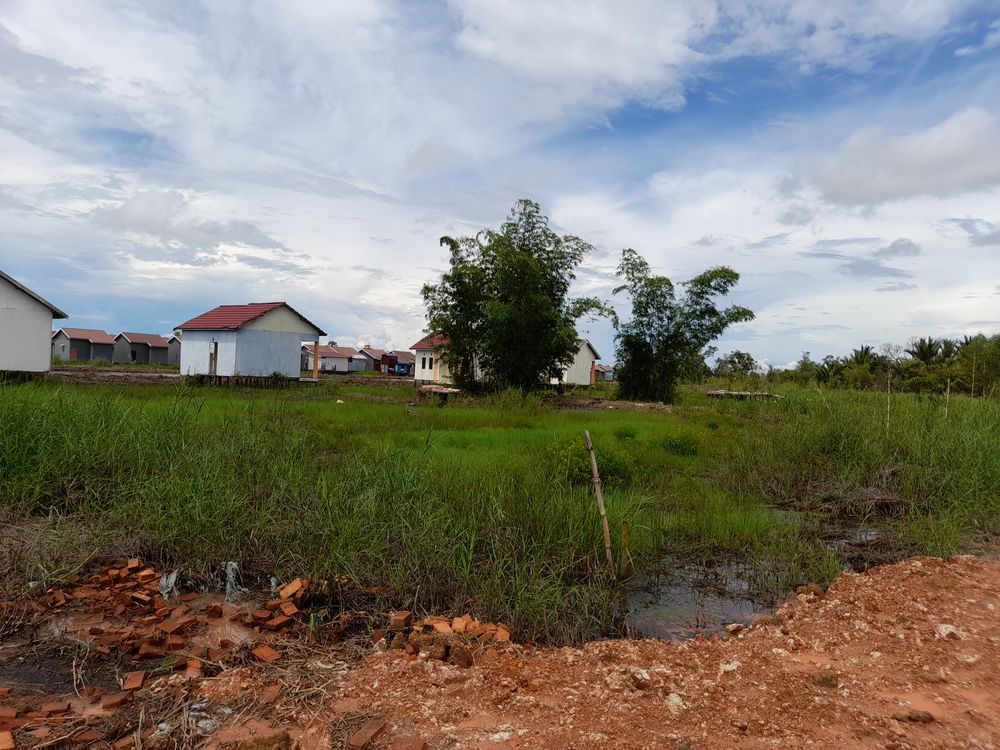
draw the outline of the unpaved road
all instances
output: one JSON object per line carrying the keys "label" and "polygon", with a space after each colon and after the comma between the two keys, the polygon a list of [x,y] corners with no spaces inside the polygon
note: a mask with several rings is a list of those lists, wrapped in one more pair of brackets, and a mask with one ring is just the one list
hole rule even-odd
{"label": "unpaved road", "polygon": [[357,703],[399,725],[399,730],[428,739],[431,747],[496,748],[866,748],[991,748],[1000,746],[1000,563],[961,557],[947,561],[923,558],[879,568],[863,575],[843,574],[823,598],[804,594],[782,608],[772,624],[758,624],[734,638],[683,642],[639,641],[596,642],[579,649],[487,652],[478,666],[468,671],[388,653],[367,658],[341,688],[342,708]]}
{"label": "unpaved road", "polygon": [[[339,748],[368,720],[385,725],[369,748],[506,748],[664,748],[678,750],[782,748],[999,748],[1000,737],[1000,562],[959,556],[946,561],[924,557],[839,578],[825,595],[805,594],[733,637],[670,643],[655,640],[594,642],[582,648],[540,649],[515,645],[490,645],[477,650],[475,666],[462,667],[399,650],[371,651],[356,660],[336,648],[304,643],[289,634],[261,632],[251,637],[266,640],[282,654],[276,662],[257,663],[238,646],[227,656],[210,655],[208,674],[161,671],[119,709],[104,711],[67,692],[21,687],[5,695],[0,684],[0,730],[4,708],[15,708],[17,747],[49,746],[61,731],[104,733],[94,747],[130,746],[128,736],[141,737],[141,747],[241,747],[224,743],[256,737],[258,750],[286,747]],[[62,679],[63,691],[79,677],[78,650],[48,649],[51,669],[76,670]],[[31,644],[8,643],[8,658],[47,651],[36,640]],[[57,698],[71,701],[70,714],[45,714],[44,706]],[[128,663],[126,655],[115,670],[152,669],[154,662]],[[217,723],[208,734],[198,735],[198,715]],[[110,615],[96,630],[111,633]],[[189,599],[193,611],[200,612],[206,603]],[[55,611],[88,613],[65,604]],[[106,670],[96,681],[114,679]]]}

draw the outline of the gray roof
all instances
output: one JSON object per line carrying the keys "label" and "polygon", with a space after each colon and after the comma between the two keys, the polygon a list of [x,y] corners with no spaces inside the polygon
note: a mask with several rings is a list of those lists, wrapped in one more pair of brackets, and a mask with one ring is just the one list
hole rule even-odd
{"label": "gray roof", "polygon": [[28,288],[4,272],[0,270],[0,278],[4,279],[20,290],[34,299],[46,307],[52,312],[53,318],[60,319],[66,319],[68,315]]}

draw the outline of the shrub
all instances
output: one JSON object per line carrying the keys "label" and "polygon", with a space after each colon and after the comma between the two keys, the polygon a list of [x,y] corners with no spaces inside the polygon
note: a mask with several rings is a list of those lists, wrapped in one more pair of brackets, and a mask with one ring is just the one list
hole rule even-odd
{"label": "shrub", "polygon": [[694,456],[698,454],[698,445],[696,439],[688,433],[679,433],[666,436],[662,442],[662,446],[667,452],[677,456]]}
{"label": "shrub", "polygon": [[[564,480],[572,484],[585,485],[592,482],[592,470],[584,436],[580,436],[549,446],[546,451],[546,462],[551,476],[559,480]],[[595,445],[595,454],[602,483],[606,485],[624,486],[630,483],[635,472],[635,462],[631,455],[615,447],[606,445]]]}

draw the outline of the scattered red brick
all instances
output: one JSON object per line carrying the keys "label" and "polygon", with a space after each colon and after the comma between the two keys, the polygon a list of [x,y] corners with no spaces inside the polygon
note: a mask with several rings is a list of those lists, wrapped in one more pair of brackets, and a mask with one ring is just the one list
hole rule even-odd
{"label": "scattered red brick", "polygon": [[95,729],[92,729],[73,736],[72,741],[74,745],[89,745],[100,741],[104,739],[106,735],[105,733]]}
{"label": "scattered red brick", "polygon": [[277,631],[287,627],[292,622],[291,618],[283,615],[279,615],[267,621],[262,625],[269,630]]}
{"label": "scattered red brick", "polygon": [[16,750],[16,746],[12,732],[8,731],[0,731],[0,750]]}
{"label": "scattered red brick", "polygon": [[403,630],[411,626],[412,618],[412,612],[408,611],[398,611],[390,614],[389,619],[389,630]]}
{"label": "scattered red brick", "polygon": [[260,697],[261,702],[265,704],[272,704],[276,702],[281,692],[281,686],[278,684],[273,684],[268,686],[261,692]]}
{"label": "scattered red brick", "polygon": [[48,716],[66,713],[70,708],[69,702],[65,701],[55,701],[49,703],[43,704],[40,710],[43,714]]}
{"label": "scattered red brick", "polygon": [[386,725],[384,720],[374,719],[369,721],[349,739],[347,746],[351,750],[362,750],[368,747],[370,743],[382,733]]}
{"label": "scattered red brick", "polygon": [[260,661],[267,663],[273,662],[280,658],[280,654],[272,648],[265,644],[261,644],[252,650],[252,654]]}
{"label": "scattered red brick", "polygon": [[121,706],[131,698],[132,693],[128,691],[115,693],[106,695],[101,700],[101,707],[106,710],[118,708]]}
{"label": "scattered red brick", "polygon": [[136,690],[141,689],[144,683],[146,675],[146,671],[133,671],[128,673],[127,677],[123,685],[123,690]]}
{"label": "scattered red brick", "polygon": [[399,737],[394,739],[391,746],[391,750],[425,750],[427,746],[426,741],[418,738],[410,737]]}
{"label": "scattered red brick", "polygon": [[13,719],[17,718],[19,711],[16,707],[4,707],[0,706],[0,720]]}
{"label": "scattered red brick", "polygon": [[305,586],[305,582],[300,577],[290,582],[280,589],[279,594],[279,599],[289,599],[301,591]]}

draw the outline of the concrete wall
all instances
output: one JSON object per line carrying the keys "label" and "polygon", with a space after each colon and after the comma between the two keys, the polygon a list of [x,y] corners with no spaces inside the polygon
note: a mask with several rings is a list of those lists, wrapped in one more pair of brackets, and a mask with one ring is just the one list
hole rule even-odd
{"label": "concrete wall", "polygon": [[180,371],[182,375],[209,374],[209,365],[210,345],[213,340],[218,342],[218,361],[216,374],[222,376],[231,376],[236,374],[236,331],[185,331],[180,356]]}
{"label": "concrete wall", "polygon": [[149,362],[152,364],[168,364],[169,348],[157,347],[148,347],[148,352]]}
{"label": "concrete wall", "polygon": [[71,349],[71,343],[68,337],[64,333],[60,332],[51,338],[51,358],[53,359],[57,357],[66,360],[71,359],[70,347]]}
{"label": "concrete wall", "polygon": [[168,347],[166,360],[167,364],[176,365],[180,365],[181,350],[182,346],[181,341],[175,339],[171,339]]}
{"label": "concrete wall", "polygon": [[243,331],[250,330],[280,332],[297,332],[305,334],[309,339],[316,334],[315,330],[287,307],[281,307],[270,311],[239,329]]}
{"label": "concrete wall", "polygon": [[[238,375],[265,376],[278,373],[297,380],[300,376],[300,363],[301,331],[287,332],[244,328],[237,331],[236,346],[236,370]],[[188,342],[185,337],[185,347]]]}
{"label": "concrete wall", "polygon": [[437,355],[433,351],[423,350],[414,351],[416,359],[414,370],[414,376],[415,380],[425,382],[434,382],[434,369],[433,362]]}
{"label": "concrete wall", "polygon": [[584,385],[591,385],[591,374],[593,367],[597,360],[595,354],[588,343],[582,342],[573,362],[563,373],[563,383],[567,384]]}
{"label": "concrete wall", "polygon": [[0,370],[28,372],[43,372],[50,370],[51,358],[52,314],[48,308],[4,279],[0,279]]}

